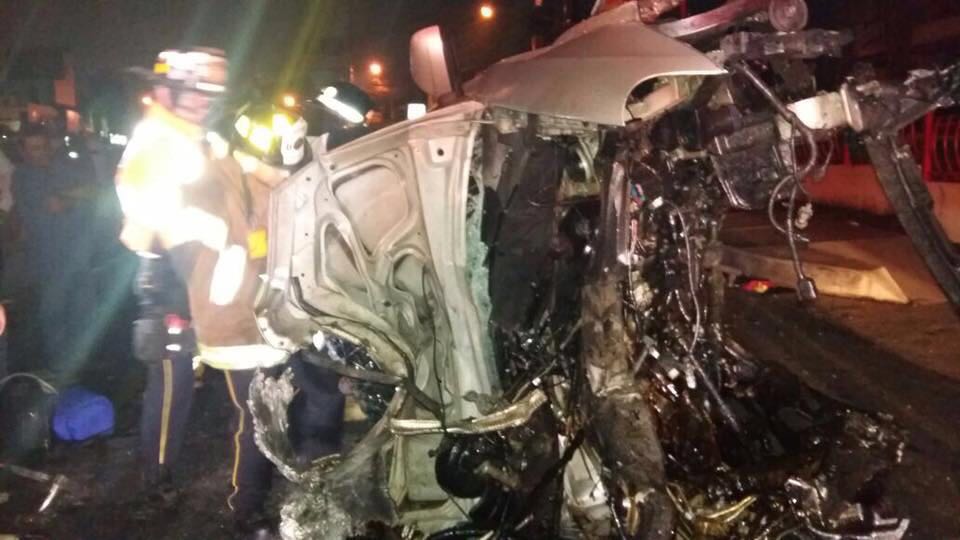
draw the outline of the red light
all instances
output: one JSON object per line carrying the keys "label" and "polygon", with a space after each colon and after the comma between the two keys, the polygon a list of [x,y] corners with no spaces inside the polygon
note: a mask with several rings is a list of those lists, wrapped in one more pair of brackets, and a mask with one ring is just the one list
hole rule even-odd
{"label": "red light", "polygon": [[174,333],[179,333],[189,328],[190,326],[190,321],[182,318],[175,314],[167,314],[164,319],[165,325],[169,332]]}
{"label": "red light", "polygon": [[383,67],[381,63],[374,61],[369,64],[368,69],[370,74],[375,77],[380,77],[383,73]]}
{"label": "red light", "polygon": [[483,19],[488,20],[492,19],[495,15],[495,10],[491,5],[487,4],[483,4],[479,10],[480,17]]}

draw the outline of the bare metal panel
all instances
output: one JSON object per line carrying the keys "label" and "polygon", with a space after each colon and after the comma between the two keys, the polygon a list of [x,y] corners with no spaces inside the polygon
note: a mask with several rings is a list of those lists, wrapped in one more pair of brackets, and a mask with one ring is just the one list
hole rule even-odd
{"label": "bare metal panel", "polygon": [[494,65],[465,86],[467,95],[485,103],[525,112],[573,119],[607,125],[623,125],[630,117],[625,106],[629,94],[638,84],[655,77],[691,75],[716,75],[726,73],[700,52],[685,44],[667,37],[641,22],[636,4],[628,3],[621,7],[577,25],[562,35],[553,46],[505,59]]}

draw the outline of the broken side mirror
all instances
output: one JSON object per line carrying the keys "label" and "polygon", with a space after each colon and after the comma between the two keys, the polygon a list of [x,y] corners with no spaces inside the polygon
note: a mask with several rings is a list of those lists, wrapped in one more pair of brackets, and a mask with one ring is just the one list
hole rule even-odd
{"label": "broken side mirror", "polygon": [[430,99],[431,103],[436,103],[441,97],[453,94],[459,94],[459,81],[455,73],[453,57],[445,41],[440,26],[434,25],[420,30],[412,35],[410,45],[410,64],[412,77],[417,85]]}

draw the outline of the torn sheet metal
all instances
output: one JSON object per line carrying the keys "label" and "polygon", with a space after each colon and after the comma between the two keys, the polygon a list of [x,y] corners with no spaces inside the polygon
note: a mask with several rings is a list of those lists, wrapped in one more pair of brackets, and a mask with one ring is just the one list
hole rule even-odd
{"label": "torn sheet metal", "polygon": [[322,538],[349,538],[363,531],[368,522],[392,523],[396,521],[394,509],[385,488],[387,472],[382,454],[383,446],[389,442],[389,433],[381,426],[344,457],[332,456],[314,463],[291,492],[281,510],[280,534],[284,540],[308,540]]}
{"label": "torn sheet metal", "polygon": [[261,371],[257,372],[251,384],[248,407],[251,412],[255,431],[255,442],[260,450],[278,469],[285,478],[292,482],[298,483],[302,481],[304,472],[301,467],[296,466],[298,460],[289,436],[289,420],[287,412],[296,392],[293,383],[293,370],[287,369],[278,377],[270,377]]}
{"label": "torn sheet metal", "polygon": [[[281,535],[286,540],[303,540],[319,538],[346,538],[362,530],[368,521],[394,522],[396,518],[393,505],[386,492],[388,470],[383,455],[384,448],[392,438],[382,418],[362,440],[344,455],[329,456],[311,463],[301,463],[290,441],[287,411],[295,393],[292,370],[288,369],[278,377],[271,377],[259,371],[252,383],[248,405],[253,414],[256,442],[261,451],[294,486],[281,511]],[[402,392],[398,392],[384,417],[392,416],[403,401]]]}
{"label": "torn sheet metal", "polygon": [[719,75],[726,72],[700,52],[689,46],[664,36],[642,22],[637,3],[631,2],[576,25],[562,35],[553,45],[502,60],[465,85],[467,95],[482,102],[523,112],[546,115],[608,125],[623,126],[630,117],[625,108],[628,96],[640,83],[656,77],[690,75]]}
{"label": "torn sheet metal", "polygon": [[13,464],[0,463],[0,469],[4,470],[20,477],[42,483],[50,483],[49,489],[37,512],[42,513],[49,508],[63,489],[71,487],[77,491],[76,486],[68,480],[66,476],[59,474],[53,475],[39,471],[37,471]]}
{"label": "torn sheet metal", "polygon": [[[385,128],[325,154],[287,179],[273,194],[268,285],[272,293],[287,301],[271,306],[267,292],[259,314],[270,335],[279,336],[273,346],[304,346],[318,328],[366,348],[386,374],[430,373],[433,356],[429,343],[438,343],[437,358],[450,359],[448,391],[489,393],[498,386],[497,375],[490,362],[471,284],[462,278],[468,255],[466,243],[472,156],[483,106],[475,102],[465,102],[433,112],[413,122],[406,122]],[[446,413],[452,418],[464,418],[477,413],[470,403],[455,402]]]}

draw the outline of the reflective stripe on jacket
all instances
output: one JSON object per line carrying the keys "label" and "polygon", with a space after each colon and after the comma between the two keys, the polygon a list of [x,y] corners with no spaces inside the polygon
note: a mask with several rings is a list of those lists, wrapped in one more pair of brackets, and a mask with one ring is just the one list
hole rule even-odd
{"label": "reflective stripe on jacket", "polygon": [[260,236],[267,219],[269,190],[253,179],[245,176],[238,163],[230,158],[209,161],[207,174],[202,181],[183,188],[186,208],[195,208],[200,215],[216,217],[221,220],[225,233],[223,247],[217,250],[207,243],[197,240],[192,265],[186,272],[192,318],[200,347],[199,360],[221,369],[248,369],[252,367],[266,367],[283,361],[287,355],[264,344],[255,320],[253,306],[262,281],[260,277],[265,271],[265,259],[259,251],[253,253],[250,247],[251,238]]}
{"label": "reflective stripe on jacket", "polygon": [[230,157],[216,159],[204,147],[200,128],[177,118],[162,108],[153,107],[137,128],[118,169],[116,185],[125,217],[125,224],[121,239],[133,251],[154,253],[181,248],[175,261],[177,271],[187,286],[192,324],[199,346],[199,360],[222,369],[245,369],[270,366],[283,361],[286,355],[265,345],[256,323],[253,307],[265,267],[260,248],[251,254],[248,246],[251,237],[263,236],[270,190],[252,178],[248,181],[238,163]]}

